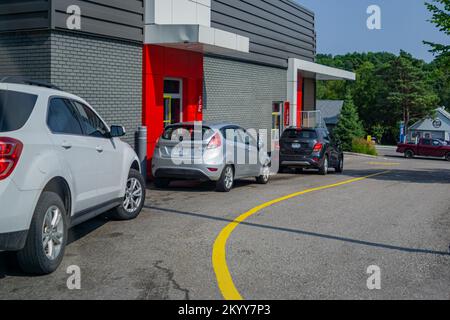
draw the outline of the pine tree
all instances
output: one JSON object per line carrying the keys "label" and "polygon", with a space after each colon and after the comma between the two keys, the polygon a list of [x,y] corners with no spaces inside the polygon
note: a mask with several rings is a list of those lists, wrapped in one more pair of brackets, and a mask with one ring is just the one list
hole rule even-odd
{"label": "pine tree", "polygon": [[341,142],[343,147],[344,151],[352,151],[352,143],[353,139],[358,138],[364,138],[365,133],[356,108],[354,104],[353,99],[350,93],[347,93],[343,108],[340,117],[339,121],[336,127],[333,132],[334,137]]}
{"label": "pine tree", "polygon": [[[430,21],[438,27],[440,31],[444,32],[448,37],[450,34],[450,0],[432,0],[432,2],[425,2],[428,9],[432,14],[432,18]],[[424,43],[429,45],[433,48],[430,51],[438,55],[446,56],[450,56],[450,45],[446,44],[440,44],[424,41]]]}

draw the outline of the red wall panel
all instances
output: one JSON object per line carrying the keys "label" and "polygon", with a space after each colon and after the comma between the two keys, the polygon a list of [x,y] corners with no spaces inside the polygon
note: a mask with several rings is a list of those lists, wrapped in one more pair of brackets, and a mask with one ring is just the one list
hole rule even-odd
{"label": "red wall panel", "polygon": [[143,124],[147,126],[148,130],[148,153],[149,163],[148,168],[150,177],[151,167],[151,161],[157,141],[163,131],[164,93],[163,87],[165,78],[179,78],[183,80],[183,109],[184,117],[183,121],[202,121],[203,95],[203,54],[195,52],[176,49],[152,45],[144,45],[143,88]]}
{"label": "red wall panel", "polygon": [[297,127],[301,127],[302,125],[302,121],[303,101],[303,77],[299,71],[298,75],[297,90]]}

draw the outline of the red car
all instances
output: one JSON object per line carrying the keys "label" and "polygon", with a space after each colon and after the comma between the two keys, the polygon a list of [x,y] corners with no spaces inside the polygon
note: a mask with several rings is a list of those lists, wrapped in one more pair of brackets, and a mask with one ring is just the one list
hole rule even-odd
{"label": "red car", "polygon": [[397,150],[398,153],[403,153],[406,158],[412,158],[415,156],[422,156],[431,157],[444,158],[448,161],[450,161],[450,143],[446,141],[435,139],[420,139],[418,144],[399,144]]}

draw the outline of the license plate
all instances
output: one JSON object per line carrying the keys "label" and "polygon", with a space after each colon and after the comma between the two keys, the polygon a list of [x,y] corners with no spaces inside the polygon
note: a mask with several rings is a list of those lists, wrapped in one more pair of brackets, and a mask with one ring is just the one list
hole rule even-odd
{"label": "license plate", "polygon": [[178,147],[174,147],[172,151],[172,155],[178,157],[182,157],[184,156],[184,152],[183,148]]}
{"label": "license plate", "polygon": [[300,149],[301,148],[301,144],[297,143],[293,143],[292,146],[293,149]]}

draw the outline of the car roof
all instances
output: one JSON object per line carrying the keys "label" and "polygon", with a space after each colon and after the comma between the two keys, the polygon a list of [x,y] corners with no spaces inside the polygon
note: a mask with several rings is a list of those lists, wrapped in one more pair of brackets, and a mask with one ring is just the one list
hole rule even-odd
{"label": "car roof", "polygon": [[199,122],[201,121],[197,122],[185,122],[173,124],[170,126],[193,126],[196,124],[202,123],[201,124],[202,126],[211,128],[212,129],[219,129],[230,126],[242,127],[238,125],[233,123],[227,122],[223,122],[205,121]]}
{"label": "car roof", "polygon": [[73,94],[68,93],[64,91],[59,90],[35,85],[20,84],[12,83],[4,82],[6,83],[0,83],[0,89],[7,90],[15,91],[32,94],[36,95],[53,96],[60,96],[79,101],[89,105],[85,100]]}

